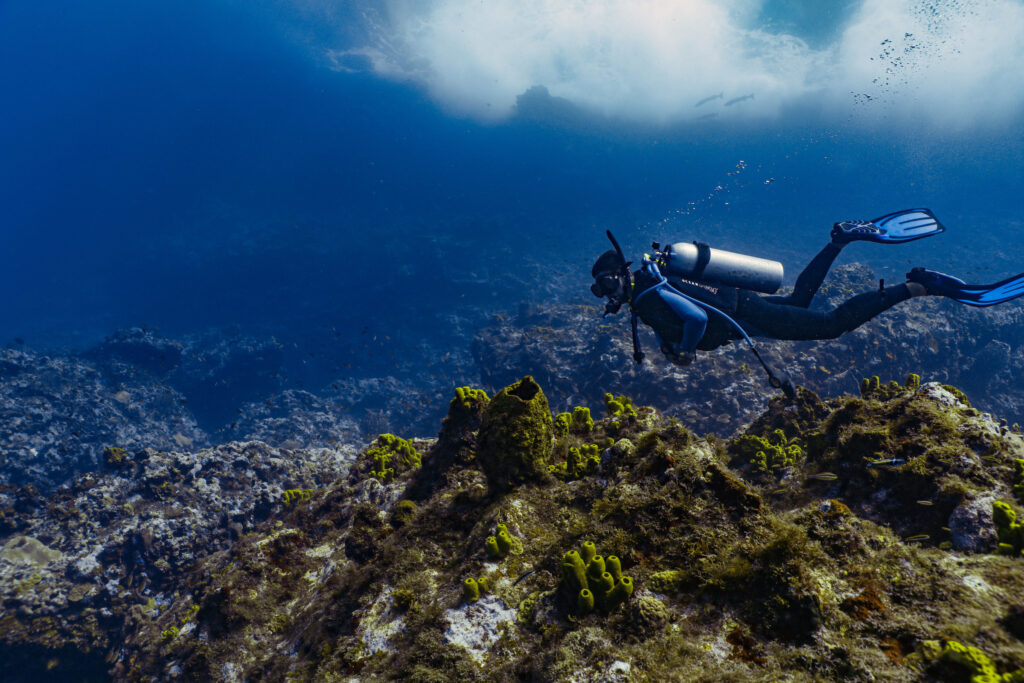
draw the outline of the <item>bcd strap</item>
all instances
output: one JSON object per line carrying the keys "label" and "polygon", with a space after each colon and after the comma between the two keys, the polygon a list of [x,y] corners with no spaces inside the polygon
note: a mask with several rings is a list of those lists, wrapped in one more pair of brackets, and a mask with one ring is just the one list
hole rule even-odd
{"label": "bcd strap", "polygon": [[693,243],[697,248],[698,252],[696,265],[695,266],[692,275],[695,279],[699,279],[703,276],[704,271],[710,260],[710,254],[711,248],[707,243],[694,241]]}

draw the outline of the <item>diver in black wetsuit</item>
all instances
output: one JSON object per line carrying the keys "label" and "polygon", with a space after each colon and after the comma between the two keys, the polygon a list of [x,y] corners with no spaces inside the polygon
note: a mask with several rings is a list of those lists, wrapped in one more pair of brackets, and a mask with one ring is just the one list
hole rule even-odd
{"label": "diver in black wetsuit", "polygon": [[[637,318],[653,329],[667,359],[678,365],[689,365],[697,350],[710,350],[737,339],[753,336],[792,340],[831,339],[853,329],[900,302],[916,296],[941,295],[974,306],[988,306],[1024,295],[1024,273],[994,285],[969,285],[956,278],[918,267],[908,273],[906,282],[857,295],[830,311],[812,311],[807,308],[844,245],[859,240],[899,244],[942,232],[944,228],[928,209],[914,209],[887,215],[871,221],[848,221],[834,224],[830,241],[799,275],[792,293],[784,296],[761,296],[755,291],[775,291],[782,282],[782,264],[711,249],[706,244],[673,245],[644,258],[642,267],[633,272],[610,233],[615,249],[603,253],[593,266],[591,291],[598,297],[607,297],[606,314],[617,312],[622,305],[629,304],[634,331],[634,360],[642,361],[636,334]],[[688,261],[671,251],[685,246],[696,255]],[[774,386],[778,386],[770,369],[765,365]],[[723,267],[713,268],[715,257]]]}

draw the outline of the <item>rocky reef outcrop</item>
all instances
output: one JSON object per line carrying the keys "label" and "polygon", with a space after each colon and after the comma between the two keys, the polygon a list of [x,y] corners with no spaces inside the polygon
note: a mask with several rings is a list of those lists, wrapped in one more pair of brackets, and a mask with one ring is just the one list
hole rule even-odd
{"label": "rocky reef outcrop", "polygon": [[[977,408],[957,388],[911,376],[892,382],[863,377],[856,393],[823,400],[803,387],[792,402],[776,396],[742,433],[730,440],[696,434],[687,422],[609,393],[602,410],[568,412],[549,421],[492,420],[486,440],[481,437],[492,403],[482,391],[458,390],[436,441],[383,436],[348,465],[344,451],[292,451],[243,442],[192,454],[151,452],[110,458],[108,469],[35,504],[5,493],[3,550],[0,554],[1,630],[6,678],[25,681],[44,675],[80,678],[103,671],[114,680],[508,680],[601,681],[654,680],[1019,680],[1024,661],[1024,528],[1016,519],[1024,486],[1024,438]],[[496,475],[480,452],[490,444],[517,442],[530,454],[540,441],[547,444],[542,471],[530,455],[530,477]],[[505,392],[537,405],[544,384],[518,380]]]}
{"label": "rocky reef outcrop", "polygon": [[292,504],[343,475],[356,453],[352,447],[296,451],[254,442],[237,442],[209,449],[169,452],[145,449],[130,453],[118,448],[106,452],[103,471],[86,474],[47,497],[5,487],[0,490],[0,631],[5,655],[0,660],[0,680],[71,680],[107,680],[112,654],[121,648],[140,618],[159,613],[173,603],[192,567],[212,553],[225,549]]}
{"label": "rocky reef outcrop", "polygon": [[0,481],[14,486],[30,485],[47,492],[71,480],[80,472],[97,470],[102,462],[102,451],[109,446],[166,449],[201,447],[208,444],[208,438],[184,403],[185,397],[172,387],[152,381],[148,376],[139,377],[123,376],[114,381],[93,364],[70,356],[53,356],[0,348]]}
{"label": "rocky reef outcrop", "polygon": [[439,376],[414,382],[393,377],[340,378],[315,391],[296,388],[286,383],[283,346],[274,340],[214,334],[191,336],[180,341],[164,338],[151,329],[124,328],[83,353],[57,352],[46,354],[27,349],[0,349],[0,485],[31,486],[47,494],[81,474],[101,468],[103,451],[111,446],[133,451],[149,448],[161,451],[199,448],[234,441],[260,440],[278,448],[328,448],[340,445],[363,446],[380,434],[398,429],[412,433],[430,433],[443,413],[446,399]]}

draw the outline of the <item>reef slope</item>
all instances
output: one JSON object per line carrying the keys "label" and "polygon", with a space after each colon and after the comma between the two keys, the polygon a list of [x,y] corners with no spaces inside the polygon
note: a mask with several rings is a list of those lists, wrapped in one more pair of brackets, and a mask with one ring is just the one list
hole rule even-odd
{"label": "reef slope", "polygon": [[1024,485],[1024,441],[1015,431],[971,407],[958,390],[910,377],[904,383],[864,381],[861,395],[822,400],[803,388],[792,404],[777,397],[743,434],[729,441],[695,434],[678,420],[608,394],[601,420],[581,409],[551,417],[542,389],[527,376],[491,400],[481,391],[458,389],[437,439],[410,441],[383,435],[353,461],[342,451],[286,451],[252,442],[176,456],[147,450],[34,504],[2,493],[5,528],[0,561],[1,632],[7,681],[50,677],[131,680],[557,680],[561,681],[762,680],[1019,680],[1024,662],[1024,532],[1010,514]]}

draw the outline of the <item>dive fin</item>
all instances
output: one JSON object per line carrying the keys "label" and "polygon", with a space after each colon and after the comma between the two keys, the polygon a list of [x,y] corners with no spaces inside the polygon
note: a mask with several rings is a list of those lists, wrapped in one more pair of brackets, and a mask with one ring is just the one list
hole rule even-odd
{"label": "dive fin", "polygon": [[907,274],[908,281],[917,282],[925,286],[929,294],[940,295],[971,306],[984,307],[1006,302],[1024,295],[1024,273],[1012,277],[992,285],[980,285],[968,284],[958,278],[923,268],[915,268]]}
{"label": "dive fin", "polygon": [[907,242],[944,232],[945,228],[928,208],[905,210],[884,215],[871,221],[847,221],[834,224],[832,235],[833,241],[843,244],[857,240],[872,241],[877,243],[890,244]]}

